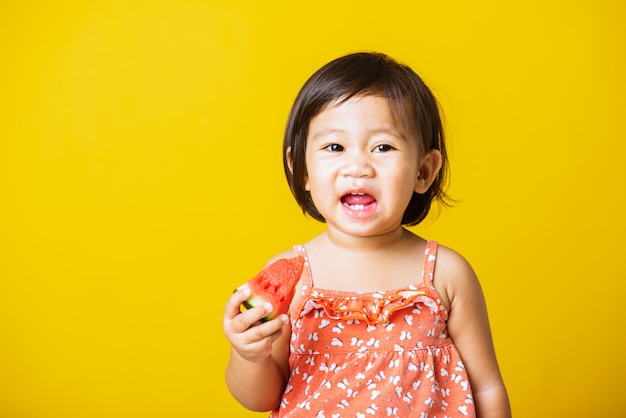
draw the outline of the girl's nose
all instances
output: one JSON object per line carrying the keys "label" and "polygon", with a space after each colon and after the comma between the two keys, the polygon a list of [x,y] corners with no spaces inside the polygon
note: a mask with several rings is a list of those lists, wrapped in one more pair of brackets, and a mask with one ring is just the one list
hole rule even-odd
{"label": "girl's nose", "polygon": [[360,177],[369,177],[373,176],[374,172],[374,168],[367,154],[360,152],[355,152],[351,153],[346,153],[345,160],[342,172],[343,176]]}

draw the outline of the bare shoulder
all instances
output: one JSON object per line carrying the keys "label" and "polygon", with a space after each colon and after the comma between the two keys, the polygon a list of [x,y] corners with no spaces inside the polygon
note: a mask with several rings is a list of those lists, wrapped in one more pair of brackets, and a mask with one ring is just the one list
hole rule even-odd
{"label": "bare shoulder", "polygon": [[444,304],[449,310],[457,295],[462,294],[468,291],[480,291],[480,285],[476,275],[472,267],[465,257],[456,251],[443,245],[439,245],[437,254],[437,258],[434,276],[433,283],[440,295]]}
{"label": "bare shoulder", "polygon": [[470,264],[466,259],[466,258],[456,251],[448,247],[439,244],[437,253],[436,272],[437,275],[456,277],[470,275],[474,275],[474,272]]}

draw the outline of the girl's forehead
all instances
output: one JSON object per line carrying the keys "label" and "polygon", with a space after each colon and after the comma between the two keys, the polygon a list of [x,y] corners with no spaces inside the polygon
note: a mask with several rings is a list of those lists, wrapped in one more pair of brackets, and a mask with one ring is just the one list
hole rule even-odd
{"label": "girl's forehead", "polygon": [[349,97],[340,97],[331,101],[318,112],[311,120],[309,124],[309,136],[318,134],[320,130],[338,130],[358,124],[362,128],[368,126],[374,129],[388,129],[406,138],[415,137],[415,125],[407,116],[407,112],[401,105],[385,96],[378,94],[361,94]]}

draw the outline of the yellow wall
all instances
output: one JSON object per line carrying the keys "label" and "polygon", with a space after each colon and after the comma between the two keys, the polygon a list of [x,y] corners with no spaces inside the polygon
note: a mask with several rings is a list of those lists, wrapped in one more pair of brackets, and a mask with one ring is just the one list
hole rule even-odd
{"label": "yellow wall", "polygon": [[452,193],[460,202],[415,230],[461,251],[474,264],[487,295],[497,350],[516,416],[546,417],[624,416],[623,381],[626,372],[623,297],[626,290],[624,268],[626,134],[624,126],[626,9],[622,1],[405,1],[313,2],[233,0],[77,1],[3,2],[0,6],[0,416],[8,418],[254,417],[231,400],[221,379],[229,347],[221,332],[223,305],[233,288],[253,275],[270,256],[310,237],[322,227],[301,215],[283,180],[280,151],[283,126],[295,92],[314,69],[338,55],[359,50],[381,50],[417,68],[439,96],[447,114],[452,164]]}

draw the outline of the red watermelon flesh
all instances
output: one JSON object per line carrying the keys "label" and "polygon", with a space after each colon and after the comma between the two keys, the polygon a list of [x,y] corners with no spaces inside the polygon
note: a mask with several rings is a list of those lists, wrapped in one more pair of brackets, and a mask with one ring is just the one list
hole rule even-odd
{"label": "red watermelon flesh", "polygon": [[296,257],[287,259],[280,259],[267,266],[256,276],[241,287],[246,286],[251,290],[250,296],[242,305],[248,309],[261,305],[265,302],[270,302],[274,310],[260,321],[264,322],[273,319],[280,315],[288,312],[290,305],[295,293],[295,287],[300,278],[304,264],[304,257],[300,255]]}

